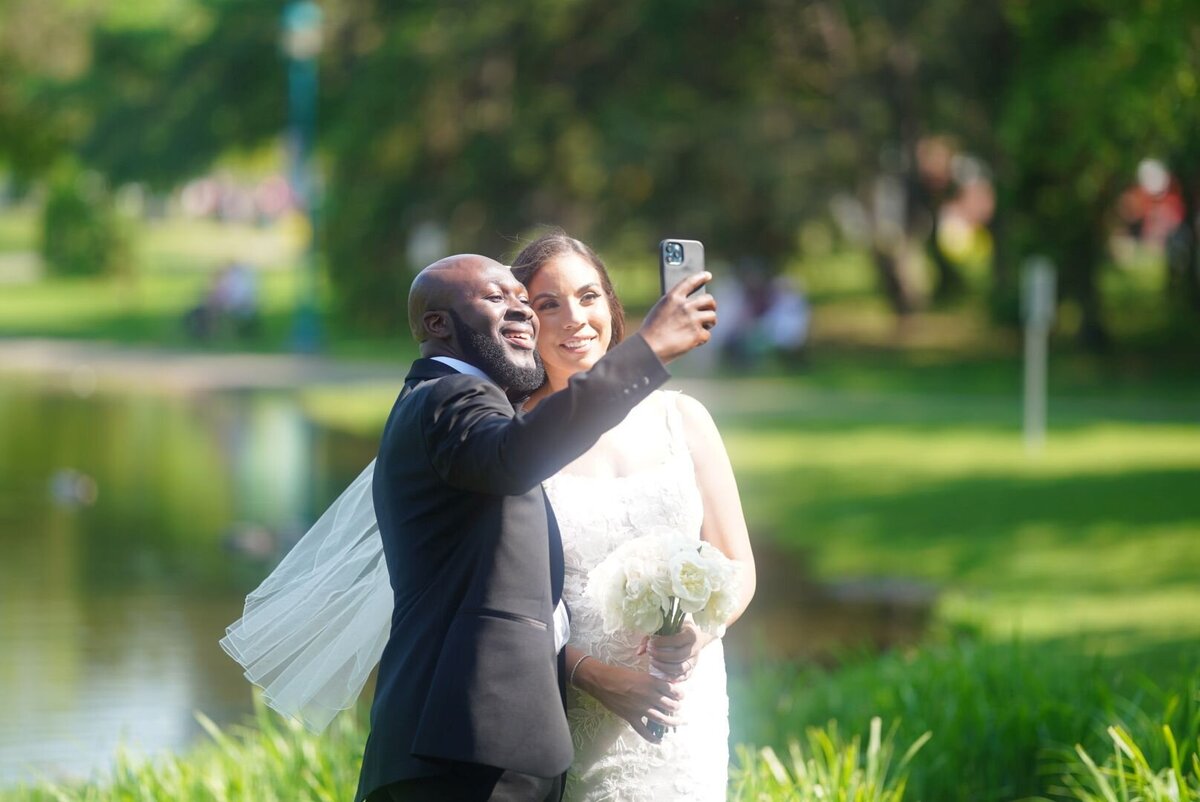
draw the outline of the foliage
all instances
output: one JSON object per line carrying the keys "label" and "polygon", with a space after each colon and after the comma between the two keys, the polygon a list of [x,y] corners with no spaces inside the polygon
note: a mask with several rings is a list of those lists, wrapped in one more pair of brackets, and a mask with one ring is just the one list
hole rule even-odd
{"label": "foliage", "polygon": [[[1110,339],[1098,295],[1099,276],[1117,197],[1130,182],[1138,160],[1154,154],[1176,154],[1175,169],[1193,167],[1195,157],[1182,154],[1178,139],[1196,130],[1195,94],[1200,76],[1196,56],[1200,19],[1196,5],[1185,0],[1158,2],[1009,3],[1009,16],[1020,44],[1006,103],[996,123],[1005,158],[1000,175],[1003,201],[1011,215],[1012,256],[1019,259],[1037,252],[1049,256],[1060,270],[1062,293],[1081,312],[1080,337],[1091,347],[1104,348]],[[1010,265],[1003,276],[1014,293],[1015,269]],[[1196,150],[1194,136],[1183,150]],[[1198,178],[1188,175],[1184,178],[1192,185]]]}
{"label": "foliage", "polygon": [[111,777],[104,781],[79,785],[47,783],[17,791],[15,798],[29,802],[115,802],[134,799],[140,802],[184,802],[210,800],[225,802],[293,802],[301,799],[316,802],[341,802],[353,798],[366,732],[364,721],[350,712],[338,717],[320,736],[307,732],[299,723],[283,719],[256,702],[257,715],[254,725],[222,730],[201,714],[197,717],[211,739],[184,756],[166,755],[148,759],[124,752],[118,755]]}
{"label": "foliage", "polygon": [[103,178],[98,174],[64,165],[56,173],[49,185],[41,226],[41,252],[50,273],[67,276],[93,276],[126,272],[132,268],[131,233],[128,225],[119,214]]}
{"label": "foliage", "polygon": [[[912,798],[928,800],[1010,800],[1051,792],[1054,778],[1047,773],[1070,743],[1093,749],[1102,744],[1105,726],[1120,721],[1137,737],[1145,740],[1166,723],[1193,740],[1200,732],[1200,661],[1196,647],[1172,648],[1126,657],[1091,656],[1071,644],[989,643],[961,641],[915,651],[849,659],[837,669],[785,666],[758,669],[734,687],[734,740],[780,746],[806,728],[834,718],[848,731],[860,731],[875,716],[899,722],[896,737],[901,743],[914,741],[926,732],[932,733],[931,743],[911,765],[908,787]],[[1150,760],[1164,759],[1160,749]]]}
{"label": "foliage", "polygon": [[252,147],[279,134],[286,123],[286,81],[278,34],[283,4],[280,0],[210,0],[174,4],[158,15],[111,16],[91,29],[91,69],[81,78],[57,89],[57,99],[86,115],[88,122],[76,145],[86,162],[102,170],[116,183],[143,182],[164,191],[210,167],[217,158],[229,150]]}
{"label": "foliage", "polygon": [[788,748],[789,763],[785,764],[771,747],[763,747],[755,751],[742,746],[737,751],[737,764],[732,773],[729,799],[739,802],[763,802],[779,799],[813,802],[828,800],[832,802],[901,802],[905,795],[905,772],[908,765],[930,736],[929,732],[913,742],[893,768],[895,726],[883,738],[881,720],[877,717],[871,720],[868,743],[864,752],[857,734],[847,743],[840,738],[836,722],[831,720],[825,729],[809,728],[806,733],[808,754],[797,740],[790,741]]}
{"label": "foliage", "polygon": [[330,266],[342,305],[380,326],[394,324],[413,267],[405,250],[412,231],[430,223],[445,225],[450,251],[475,250],[498,256],[535,223],[559,223],[575,235],[612,244],[617,252],[651,251],[653,242],[669,231],[699,233],[716,260],[780,269],[800,251],[798,238],[803,222],[825,218],[830,195],[838,191],[860,196],[869,209],[876,175],[899,171],[913,212],[898,224],[917,228],[928,217],[911,158],[924,131],[921,93],[935,85],[938,108],[975,108],[966,92],[975,89],[950,62],[964,53],[935,43],[991,35],[997,23],[960,0],[934,3],[818,2],[685,3],[583,2],[566,5],[524,1],[484,4],[468,19],[449,9],[380,6],[348,21],[344,40],[364,43],[346,63],[329,71],[338,95],[337,115],[324,131],[332,168],[328,199]]}
{"label": "foliage", "polygon": [[[665,232],[691,233],[706,240],[714,260],[780,269],[829,232],[830,198],[852,199],[882,288],[897,313],[965,291],[965,281],[937,244],[937,211],[957,186],[922,169],[922,145],[940,137],[956,151],[981,157],[1000,188],[993,307],[1007,324],[1015,319],[1018,264],[1031,253],[1046,253],[1060,266],[1068,324],[1096,348],[1108,341],[1108,315],[1097,294],[1115,199],[1144,155],[1162,155],[1180,182],[1188,218],[1170,250],[1169,295],[1158,300],[1185,323],[1200,312],[1200,154],[1195,96],[1200,86],[1200,18],[1189,0],[1070,0],[1058,3],[880,0],[614,2],[523,0],[482,3],[472,9],[354,0],[325,0],[326,46],[321,58],[320,146],[329,181],[324,232],[336,297],[348,321],[376,332],[401,330],[412,234],[433,225],[445,228],[448,248],[504,256],[533,225],[553,222],[618,254],[647,253]],[[282,0],[195,0],[133,4],[120,0],[89,4],[20,1],[0,10],[0,67],[9,79],[0,90],[0,154],[16,169],[36,174],[69,150],[116,182],[139,181],[164,190],[210,166],[222,154],[275,140],[286,124],[286,75],[277,40]]]}
{"label": "foliage", "polygon": [[[1010,644],[959,644],[906,656],[893,654],[850,661],[837,671],[800,667],[758,672],[752,681],[732,685],[736,754],[731,773],[730,800],[749,802],[779,799],[898,802],[902,799],[977,801],[1068,796],[1082,801],[1195,800],[1200,730],[1200,674],[1195,647],[1128,658],[1084,658],[1068,649],[1048,650]],[[201,717],[210,738],[186,755],[144,758],[122,753],[110,778],[83,784],[44,783],[0,795],[5,801],[106,802],[120,800],[338,800],[351,798],[366,732],[363,713],[345,713],[319,736],[258,706],[254,726],[220,729]],[[1153,796],[1146,792],[1173,783],[1192,789],[1192,796]],[[1107,745],[1114,756],[1101,765],[1090,757]],[[840,732],[868,732],[865,748],[857,735],[846,741]],[[881,719],[897,722],[883,735]],[[897,760],[896,744],[910,744]],[[747,710],[758,723],[747,730]],[[1082,744],[1070,753],[1068,743]]]}
{"label": "foliage", "polygon": [[1130,734],[1120,726],[1109,727],[1108,732],[1113,744],[1113,756],[1101,766],[1079,745],[1075,750],[1077,760],[1063,779],[1072,798],[1084,802],[1197,802],[1200,798],[1200,755],[1193,751],[1190,762],[1182,758],[1170,726],[1163,725],[1161,734],[1170,756],[1169,764],[1157,770]]}

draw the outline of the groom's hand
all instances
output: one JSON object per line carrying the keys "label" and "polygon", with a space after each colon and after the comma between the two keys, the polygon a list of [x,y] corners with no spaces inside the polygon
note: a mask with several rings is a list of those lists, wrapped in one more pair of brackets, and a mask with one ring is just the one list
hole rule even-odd
{"label": "groom's hand", "polygon": [[711,338],[710,329],[717,323],[716,302],[711,294],[703,293],[689,298],[691,293],[712,280],[712,273],[702,272],[685,278],[662,297],[648,313],[639,332],[664,365],[707,341]]}

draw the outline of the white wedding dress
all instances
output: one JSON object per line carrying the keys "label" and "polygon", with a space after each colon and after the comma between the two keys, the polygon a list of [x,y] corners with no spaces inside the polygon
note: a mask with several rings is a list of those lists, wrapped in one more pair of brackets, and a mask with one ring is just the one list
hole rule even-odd
{"label": "white wedding dress", "polygon": [[[646,671],[649,657],[636,654],[642,636],[632,633],[604,634],[600,611],[583,595],[588,573],[620,543],[657,529],[670,528],[700,538],[703,508],[673,391],[653,393],[602,439],[600,447],[615,447],[629,453],[662,455],[628,475],[608,478],[580,474],[577,467],[588,459],[586,455],[544,483],[562,534],[565,563],[564,597],[571,610],[571,644],[605,662]],[[665,735],[660,745],[649,742],[591,697],[575,688],[568,688],[568,717],[576,755],[567,777],[565,802],[646,802],[726,800],[728,754],[728,701],[722,643],[716,639],[702,651],[698,664],[684,686],[685,694],[680,715],[686,723]]]}

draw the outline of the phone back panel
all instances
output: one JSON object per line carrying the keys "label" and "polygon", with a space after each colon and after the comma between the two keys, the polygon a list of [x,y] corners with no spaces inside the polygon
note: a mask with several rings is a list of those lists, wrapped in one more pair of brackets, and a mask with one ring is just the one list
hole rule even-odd
{"label": "phone back panel", "polygon": [[[689,276],[706,270],[703,244],[699,241],[672,238],[663,240],[659,245],[659,258],[661,285],[661,290],[663,294],[677,285],[680,281]],[[669,243],[677,243],[683,247],[683,257],[682,262],[675,264],[669,263],[667,256],[667,247]]]}

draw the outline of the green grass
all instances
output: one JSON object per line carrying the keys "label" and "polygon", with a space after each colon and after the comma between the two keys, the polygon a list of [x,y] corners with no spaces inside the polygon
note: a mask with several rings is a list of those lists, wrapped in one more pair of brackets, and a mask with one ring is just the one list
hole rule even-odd
{"label": "green grass", "polygon": [[32,207],[22,206],[4,210],[0,215],[0,253],[27,251],[36,250],[38,246],[37,217]]}
{"label": "green grass", "polygon": [[1063,780],[1067,792],[1081,802],[1193,802],[1200,800],[1200,758],[1193,750],[1191,762],[1180,756],[1181,751],[1170,726],[1163,725],[1162,738],[1169,751],[1169,762],[1162,764],[1152,763],[1133,737],[1122,727],[1110,727],[1108,732],[1112,740],[1112,753],[1108,760],[1098,761],[1081,746],[1076,747],[1077,762],[1069,766]]}
{"label": "green grass", "polygon": [[1052,431],[1043,455],[1027,456],[1018,430],[980,421],[889,423],[827,420],[731,423],[723,428],[753,529],[806,553],[819,576],[876,575],[915,577],[933,582],[945,590],[941,613],[950,622],[982,624],[991,634],[1051,637],[1090,631],[1135,639],[1169,639],[1200,636],[1200,585],[1195,581],[1200,559],[1200,510],[1193,495],[1200,477],[1200,428],[1185,423],[1081,422]]}
{"label": "green grass", "polygon": [[361,716],[342,714],[322,735],[312,735],[295,722],[285,721],[259,704],[255,723],[223,730],[200,716],[209,738],[186,755],[170,755],[149,759],[130,752],[120,752],[110,776],[90,782],[61,784],[48,781],[9,792],[0,792],[0,799],[10,802],[231,802],[345,802],[353,798],[366,732]]}
{"label": "green grass", "polygon": [[[1041,643],[960,641],[903,653],[849,656],[838,669],[791,665],[764,666],[731,685],[733,756],[729,797],[732,802],[835,800],[877,802],[1006,802],[1013,800],[1111,799],[1098,790],[1104,780],[1113,785],[1124,770],[1128,786],[1149,788],[1173,771],[1182,774],[1197,765],[1200,731],[1200,647],[1161,649],[1110,659],[1081,653],[1077,642]],[[221,730],[201,718],[209,735],[188,753],[146,759],[123,751],[111,773],[88,782],[42,783],[0,793],[3,802],[53,802],[346,800],[353,791],[366,732],[363,711],[343,713],[325,733],[315,736],[259,706],[254,722]],[[1130,752],[1113,753],[1115,732]],[[1168,799],[1172,796],[1146,796],[1129,799]]]}
{"label": "green grass", "polygon": [[836,669],[790,665],[763,667],[731,684],[733,740],[782,749],[802,732],[835,719],[844,732],[865,732],[875,716],[896,724],[896,743],[906,745],[931,732],[930,741],[912,762],[909,773],[910,798],[932,802],[996,802],[1054,795],[1063,775],[1077,765],[1076,744],[1095,755],[1112,750],[1106,728],[1121,725],[1144,747],[1151,765],[1164,766],[1171,759],[1159,733],[1166,724],[1179,736],[1182,760],[1191,762],[1200,730],[1200,650],[1195,643],[1150,649],[1118,657],[1100,657],[1080,640],[993,643],[966,640],[881,655],[849,655]]}
{"label": "green grass", "polygon": [[844,800],[848,802],[900,802],[905,798],[906,774],[909,764],[931,736],[927,733],[914,741],[899,758],[895,754],[895,727],[884,737],[880,718],[871,719],[866,747],[862,746],[860,736],[854,735],[847,741],[840,737],[836,721],[831,721],[826,728],[808,727],[804,746],[796,738],[789,742],[786,764],[770,746],[755,750],[739,747],[728,798],[737,802],[756,802],[783,799],[805,802],[823,800]]}
{"label": "green grass", "polygon": [[[883,370],[817,367],[801,378],[732,379],[693,386],[715,415],[732,458],[753,536],[802,553],[820,578],[866,575],[920,578],[942,589],[938,619],[951,627],[980,628],[991,637],[1045,639],[1090,633],[1098,645],[1124,650],[1200,636],[1200,506],[1195,500],[1200,480],[1200,429],[1194,421],[1200,398],[1192,381],[1167,372],[1147,380],[1122,379],[1115,370],[1090,378],[1086,367],[1074,367],[1056,383],[1048,442],[1040,456],[1026,453],[1021,436],[1015,362],[993,361],[956,366],[893,363]],[[354,389],[326,388],[305,392],[305,405],[322,423],[376,436],[394,399],[394,385]]]}
{"label": "green grass", "polygon": [[[208,350],[288,351],[291,347],[295,311],[302,285],[296,265],[299,258],[294,235],[283,224],[267,227],[174,218],[140,225],[135,242],[135,267],[124,276],[86,278],[45,276],[36,282],[4,284],[0,290],[0,337],[41,337],[98,340],[139,345]],[[215,274],[230,259],[245,260],[256,268],[262,317],[261,332],[248,340],[225,334],[202,343],[190,339],[182,326],[183,315],[205,294]],[[358,338],[341,334],[333,320],[325,321],[328,350],[332,355],[360,358],[404,359],[412,354],[406,337]],[[0,254],[37,251],[36,218],[28,209],[0,213]],[[328,287],[321,287],[322,298],[328,294]]]}

